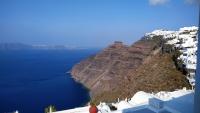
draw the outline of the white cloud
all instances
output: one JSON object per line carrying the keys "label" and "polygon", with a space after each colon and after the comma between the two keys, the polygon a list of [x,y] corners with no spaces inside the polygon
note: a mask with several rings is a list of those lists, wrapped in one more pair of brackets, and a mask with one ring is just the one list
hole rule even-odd
{"label": "white cloud", "polygon": [[168,2],[170,0],[149,0],[150,5],[154,5],[154,6],[158,5],[162,5]]}

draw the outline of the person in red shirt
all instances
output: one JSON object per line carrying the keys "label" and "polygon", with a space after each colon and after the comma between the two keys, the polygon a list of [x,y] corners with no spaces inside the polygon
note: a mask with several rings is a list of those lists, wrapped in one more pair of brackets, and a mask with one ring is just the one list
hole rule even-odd
{"label": "person in red shirt", "polygon": [[93,102],[90,102],[90,104],[89,113],[97,113],[98,112],[98,108],[96,106]]}

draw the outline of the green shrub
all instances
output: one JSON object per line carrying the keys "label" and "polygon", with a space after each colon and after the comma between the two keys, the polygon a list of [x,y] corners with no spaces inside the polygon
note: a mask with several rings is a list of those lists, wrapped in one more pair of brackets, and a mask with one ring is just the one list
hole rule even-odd
{"label": "green shrub", "polygon": [[57,111],[56,110],[55,106],[51,105],[45,108],[45,113],[49,113]]}

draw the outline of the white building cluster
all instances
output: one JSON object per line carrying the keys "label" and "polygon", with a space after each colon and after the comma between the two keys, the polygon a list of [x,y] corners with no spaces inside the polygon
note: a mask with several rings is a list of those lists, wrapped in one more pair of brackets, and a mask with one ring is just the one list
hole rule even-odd
{"label": "white building cluster", "polygon": [[185,27],[181,28],[177,31],[160,30],[156,30],[150,33],[146,33],[145,36],[151,38],[155,36],[163,36],[164,39],[168,40],[166,44],[168,44],[172,45],[176,48],[181,52],[181,55],[177,58],[182,61],[184,66],[186,69],[188,74],[187,77],[191,85],[194,86],[195,84],[195,76],[197,60],[197,46],[198,38],[197,34],[198,30],[198,27],[193,26],[191,27]]}

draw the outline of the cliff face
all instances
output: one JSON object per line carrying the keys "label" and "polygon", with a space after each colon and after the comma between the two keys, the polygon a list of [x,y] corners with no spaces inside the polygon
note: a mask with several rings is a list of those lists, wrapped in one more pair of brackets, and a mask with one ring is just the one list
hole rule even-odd
{"label": "cliff face", "polygon": [[173,90],[184,87],[184,86],[189,87],[189,85],[186,80],[182,73],[176,70],[176,68],[172,59],[172,54],[164,53],[161,52],[162,44],[162,40],[158,37],[150,39],[142,39],[130,46],[123,45],[123,42],[116,42],[103,50],[103,51],[89,58],[82,61],[74,66],[71,72],[74,79],[80,82],[90,89],[92,99],[97,102],[102,101],[112,101],[118,98],[124,98],[129,97],[139,90],[150,92],[154,91],[169,90]]}

